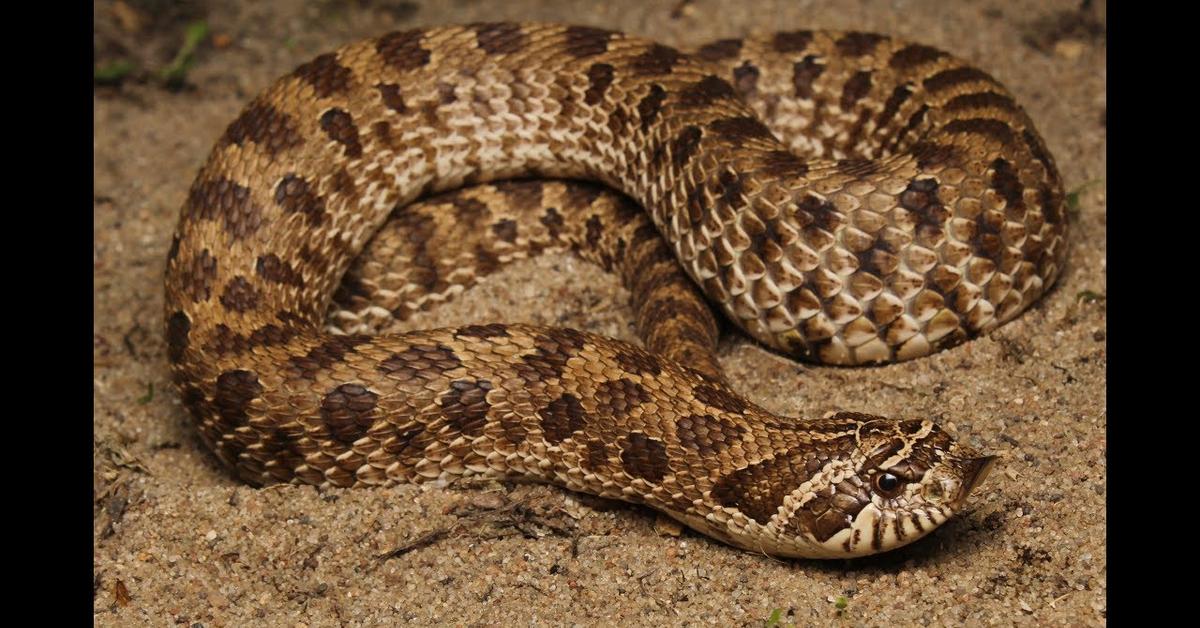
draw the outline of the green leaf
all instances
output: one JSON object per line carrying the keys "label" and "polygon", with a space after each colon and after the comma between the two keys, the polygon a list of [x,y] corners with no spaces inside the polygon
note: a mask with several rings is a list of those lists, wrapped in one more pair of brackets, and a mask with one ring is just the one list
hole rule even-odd
{"label": "green leaf", "polygon": [[766,623],[766,628],[772,628],[778,625],[781,619],[783,610],[780,608],[774,608]]}
{"label": "green leaf", "polygon": [[132,72],[135,66],[132,62],[125,60],[117,60],[98,67],[94,68],[94,82],[102,84],[114,84],[118,83]]}
{"label": "green leaf", "polygon": [[144,405],[148,403],[153,399],[154,393],[154,385],[151,381],[148,385],[148,389],[146,395],[142,397],[137,400],[138,403]]}
{"label": "green leaf", "polygon": [[160,71],[160,77],[168,86],[177,87],[182,85],[191,66],[196,49],[209,33],[209,27],[206,21],[201,20],[189,24],[185,32],[184,42],[172,62]]}
{"label": "green leaf", "polygon": [[1096,179],[1084,183],[1066,195],[1066,202],[1068,213],[1072,216],[1076,216],[1079,214],[1081,193],[1088,188],[1103,182],[1103,179]]}
{"label": "green leaf", "polygon": [[846,609],[848,605],[848,598],[845,596],[839,596],[836,598],[835,607],[838,611],[842,611]]}

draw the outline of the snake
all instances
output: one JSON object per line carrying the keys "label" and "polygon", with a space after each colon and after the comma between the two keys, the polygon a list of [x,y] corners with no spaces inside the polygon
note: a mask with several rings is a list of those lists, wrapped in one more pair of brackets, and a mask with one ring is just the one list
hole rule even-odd
{"label": "snake", "polygon": [[[466,476],[527,480],[650,507],[717,541],[751,552],[790,558],[851,558],[892,550],[928,535],[963,509],[996,460],[959,441],[927,416],[889,418],[845,409],[810,418],[779,416],[737,394],[724,379],[714,353],[719,314],[767,349],[821,365],[869,365],[919,358],[986,333],[1019,315],[1053,285],[1065,262],[1068,226],[1061,180],[1053,159],[1027,114],[991,75],[937,48],[872,33],[796,29],[721,40],[685,52],[647,39],[590,26],[503,22],[416,28],[352,43],[305,63],[255,97],[221,135],[188,191],[168,253],[165,274],[165,339],[174,382],[204,444],[243,481],[255,486],[289,482],[331,488],[451,481]],[[442,302],[510,260],[548,250],[573,250],[621,275],[633,298],[642,346],[568,328],[487,321],[437,329],[378,333],[379,311],[401,319]]]}

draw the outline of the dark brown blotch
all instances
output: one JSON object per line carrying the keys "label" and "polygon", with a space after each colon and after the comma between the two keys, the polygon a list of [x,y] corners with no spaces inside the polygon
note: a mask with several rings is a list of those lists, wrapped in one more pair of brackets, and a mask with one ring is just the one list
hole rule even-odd
{"label": "dark brown blotch", "polygon": [[501,23],[491,23],[477,24],[473,26],[476,32],[476,38],[478,46],[490,55],[509,54],[519,51],[525,46],[527,38],[519,24],[503,22]]}
{"label": "dark brown blotch", "polygon": [[545,407],[538,411],[541,421],[541,425],[546,441],[555,445],[559,444],[576,432],[583,429],[586,424],[586,414],[578,398],[569,393],[564,393],[562,396],[552,401]]}
{"label": "dark brown blotch", "polygon": [[748,61],[733,70],[733,84],[738,94],[744,97],[753,95],[756,91],[757,87],[757,83],[760,76],[760,70],[750,62]]}
{"label": "dark brown blotch", "polygon": [[1045,145],[1039,136],[1030,129],[1022,130],[1022,136],[1027,146],[1035,158],[1043,165],[1047,177],[1052,181],[1057,182],[1060,177],[1051,157],[1048,152]]}
{"label": "dark brown blotch", "polygon": [[651,399],[650,394],[644,386],[627,378],[621,378],[603,382],[597,386],[594,395],[597,407],[597,413],[603,416],[618,418],[626,417],[633,409]]}
{"label": "dark brown blotch", "polygon": [[843,222],[843,218],[833,203],[812,194],[806,194],[796,205],[795,217],[804,225],[812,225],[831,233],[835,231]]}
{"label": "dark brown blotch", "polygon": [[343,360],[359,346],[370,342],[372,337],[365,335],[328,336],[322,343],[311,349],[302,356],[293,356],[288,360],[291,367],[297,370],[300,377],[310,380],[315,379],[318,373]]}
{"label": "dark brown blotch", "polygon": [[639,478],[654,483],[660,483],[670,471],[665,445],[659,440],[647,436],[640,432],[632,432],[627,437],[621,449],[621,460],[623,468],[627,474],[634,478]]}
{"label": "dark brown blotch", "polygon": [[476,216],[486,214],[490,214],[490,210],[486,204],[474,198],[468,197],[459,193],[451,198],[451,203],[459,220],[468,220]]}
{"label": "dark brown blotch", "polygon": [[938,183],[934,178],[919,178],[911,181],[905,190],[900,194],[900,203],[906,209],[917,212],[925,212],[933,205],[938,203],[937,195]]}
{"label": "dark brown blotch", "polygon": [[610,64],[604,63],[597,63],[589,67],[587,74],[589,82],[589,86],[585,92],[584,102],[589,105],[594,105],[600,102],[603,98],[614,77],[614,68]]}
{"label": "dark brown blotch", "polygon": [[286,324],[282,327],[273,323],[269,323],[253,330],[246,340],[249,347],[262,347],[279,346],[287,343],[298,334],[298,329],[292,324]]}
{"label": "dark brown blotch", "polygon": [[699,58],[711,61],[721,61],[737,57],[740,53],[743,43],[742,39],[723,39],[703,45],[696,53]]}
{"label": "dark brown blotch", "polygon": [[375,412],[379,396],[362,385],[355,383],[341,384],[323,397],[320,408],[321,416],[332,437],[344,444],[349,445],[364,437],[376,419]]}
{"label": "dark brown blotch", "polygon": [[825,70],[825,65],[819,61],[815,55],[809,55],[793,65],[793,79],[794,95],[799,98],[810,99],[814,96],[813,84]]}
{"label": "dark brown blotch", "polygon": [[929,105],[923,104],[911,115],[903,128],[894,137],[888,145],[895,146],[902,142],[907,135],[916,129],[924,122],[929,109]]}
{"label": "dark brown blotch", "polygon": [[182,358],[189,344],[190,320],[184,312],[177,311],[168,316],[166,336],[169,360],[173,363],[178,363]]}
{"label": "dark brown blotch", "polygon": [[475,248],[474,254],[475,260],[475,269],[478,276],[484,276],[489,275],[499,270],[502,264],[499,255],[489,249],[483,244],[478,244]]}
{"label": "dark brown blotch", "polygon": [[341,166],[333,174],[330,180],[330,190],[332,193],[340,196],[345,200],[351,203],[357,199],[358,195],[358,191],[353,177],[345,167]]}
{"label": "dark brown blotch", "polygon": [[490,407],[486,397],[492,386],[491,381],[480,379],[478,380],[458,380],[451,382],[449,390],[438,402],[449,427],[469,437],[477,437],[481,435],[486,424],[487,416]]}
{"label": "dark brown blotch", "polygon": [[492,184],[494,188],[500,193],[510,198],[515,206],[525,208],[534,208],[541,205],[544,191],[543,181],[535,179],[529,180],[503,181]]}
{"label": "dark brown blotch", "polygon": [[588,248],[592,249],[596,249],[604,233],[603,224],[602,220],[599,215],[592,215],[587,220],[585,224],[585,242]]}
{"label": "dark brown blotch", "polygon": [[448,82],[438,82],[436,86],[438,94],[438,102],[443,106],[452,104],[458,101],[458,97],[456,91],[457,87],[453,84]]}
{"label": "dark brown blotch", "polygon": [[256,274],[265,280],[270,282],[298,287],[303,287],[303,276],[291,266],[276,255],[272,253],[258,257],[256,264]]}
{"label": "dark brown blotch", "polygon": [[951,121],[941,128],[946,133],[964,133],[978,135],[989,138],[1003,146],[1011,146],[1016,139],[1010,126],[1004,122],[998,120],[985,118],[972,118]]}
{"label": "dark brown blotch", "polygon": [[521,357],[521,370],[530,369],[532,373],[522,373],[527,379],[546,380],[560,377],[568,360],[576,354],[585,344],[585,337],[577,331],[566,328],[547,329],[542,333],[534,335],[535,352]]}
{"label": "dark brown blotch", "polygon": [[838,52],[842,55],[849,57],[860,57],[873,53],[879,42],[886,38],[881,35],[872,33],[852,32],[845,35],[835,42]]}
{"label": "dark brown blotch", "polygon": [[[434,254],[429,251],[426,244],[431,241],[436,230],[436,223],[431,217],[419,212],[402,211],[394,212],[391,219],[395,221],[395,226],[403,233],[407,234],[408,239],[413,248],[409,272],[409,280],[423,288],[426,293],[439,293],[446,285],[439,275],[437,263]],[[455,196],[456,200],[464,197]]]}
{"label": "dark brown blotch", "polygon": [[293,72],[294,76],[310,84],[319,98],[324,98],[343,93],[347,91],[352,77],[351,71],[338,62],[336,53],[328,53],[316,57],[311,61],[300,66]]}
{"label": "dark brown blotch", "polygon": [[246,187],[224,178],[212,180],[199,180],[191,187],[186,205],[188,214],[196,219],[213,220],[222,219],[224,231],[234,239],[243,239],[255,233],[262,224],[262,211],[252,200],[250,190]]}
{"label": "dark brown blotch", "polygon": [[843,92],[840,101],[840,106],[843,112],[847,112],[851,110],[855,104],[869,93],[872,85],[872,73],[868,71],[858,71],[843,85]]}
{"label": "dark brown blotch", "polygon": [[262,393],[263,389],[255,373],[247,370],[232,370],[221,373],[217,378],[213,402],[218,414],[228,426],[239,427],[246,425],[248,421],[247,411],[251,401],[255,399]]}
{"label": "dark brown blotch", "polygon": [[237,355],[245,352],[250,346],[248,340],[243,336],[233,331],[223,323],[219,323],[214,329],[203,346],[203,350],[219,357],[231,354]]}
{"label": "dark brown blotch", "polygon": [[325,199],[317,194],[305,179],[295,174],[288,174],[281,179],[275,190],[275,201],[285,212],[302,214],[309,225],[316,226],[322,223],[325,217]]}
{"label": "dark brown blotch", "polygon": [[346,157],[355,158],[361,157],[362,151],[358,129],[349,113],[339,108],[332,108],[324,113],[320,119],[320,126],[331,139],[344,147],[344,153]]}
{"label": "dark brown blotch", "polygon": [[655,121],[662,107],[663,102],[666,98],[666,91],[660,84],[653,84],[646,96],[641,99],[637,105],[641,130],[645,133]]}
{"label": "dark brown blotch", "polygon": [[702,134],[700,129],[695,126],[686,126],[675,139],[671,141],[671,147],[672,163],[677,170],[681,170],[698,150],[700,141]]}
{"label": "dark brown blotch", "polygon": [[737,93],[729,82],[715,75],[707,75],[702,79],[686,87],[679,92],[678,97],[679,106],[687,108],[704,108],[722,100],[737,100]]}
{"label": "dark brown blotch", "polygon": [[748,403],[723,386],[713,383],[701,383],[693,388],[693,396],[699,401],[715,409],[736,414],[742,414],[748,407]]}
{"label": "dark brown blotch", "polygon": [[791,53],[800,52],[806,49],[813,40],[813,33],[809,30],[799,30],[795,31],[775,33],[771,44],[775,51],[782,53]]}
{"label": "dark brown blotch", "polygon": [[715,120],[709,123],[708,128],[723,138],[733,143],[739,143],[749,140],[758,139],[767,140],[774,139],[774,135],[766,125],[754,117],[748,116],[728,118]]}
{"label": "dark brown blotch", "polygon": [[950,112],[956,112],[974,109],[990,108],[1012,113],[1020,111],[1019,107],[1013,99],[1006,95],[988,91],[970,94],[964,94],[954,97],[943,106],[943,110]]}
{"label": "dark brown blotch", "polygon": [[[854,517],[871,501],[870,496],[865,487],[859,487],[848,481],[844,481],[834,487],[830,487],[831,494],[822,493],[797,510],[787,526],[787,531],[793,534],[810,533],[820,542],[827,541],[839,532],[852,526]],[[881,549],[881,539],[877,538],[872,545],[876,550]],[[881,524],[874,526],[877,533],[884,528]]]}
{"label": "dark brown blotch", "polygon": [[1048,223],[1053,224],[1061,224],[1064,218],[1065,214],[1063,210],[1064,197],[1060,189],[1056,186],[1043,185],[1039,187],[1038,191],[1039,199],[1044,214]]}
{"label": "dark brown blotch", "polygon": [[401,93],[399,85],[390,83],[376,85],[383,102],[388,108],[398,113],[402,114],[406,113],[408,109]]}
{"label": "dark brown blotch", "polygon": [[602,54],[607,50],[609,40],[616,34],[611,31],[585,26],[571,26],[564,32],[565,42],[564,50],[573,57],[580,58]]}
{"label": "dark brown blotch", "polygon": [[676,419],[676,433],[681,445],[698,452],[702,456],[712,456],[739,442],[747,430],[744,426],[729,420],[709,414],[694,414]]}
{"label": "dark brown blotch", "polygon": [[609,456],[608,448],[604,442],[597,439],[589,439],[586,443],[586,451],[582,458],[581,462],[587,470],[594,472],[602,472],[607,471]]}
{"label": "dark brown blotch", "polygon": [[803,177],[808,173],[809,167],[804,161],[790,151],[782,150],[775,150],[762,155],[760,169],[763,174],[772,177]]}
{"label": "dark brown blotch", "polygon": [[876,120],[876,127],[879,129],[886,127],[892,120],[898,112],[900,108],[911,96],[913,92],[910,86],[906,84],[895,87],[892,93],[887,100],[883,109],[878,116]]}
{"label": "dark brown blotch", "polygon": [[370,125],[370,135],[379,143],[385,146],[390,146],[392,143],[391,126],[389,122],[385,120],[377,120]]}
{"label": "dark brown blotch", "polygon": [[807,472],[801,455],[789,451],[730,473],[721,478],[713,487],[711,494],[719,505],[738,510],[761,525],[766,525],[777,512],[785,497],[809,479],[812,475]]}
{"label": "dark brown blotch", "polygon": [[260,293],[244,276],[236,276],[228,283],[220,298],[221,303],[227,311],[242,313],[255,309],[259,303]]}
{"label": "dark brown blotch", "polygon": [[420,378],[430,380],[444,376],[449,372],[462,366],[462,361],[452,349],[442,344],[417,344],[395,353],[378,365],[377,370],[388,375],[394,375],[403,380]]}
{"label": "dark brown blotch", "polygon": [[670,73],[674,66],[683,56],[680,52],[672,48],[659,44],[654,44],[642,54],[633,57],[630,61],[630,68],[635,76],[650,76]]}
{"label": "dark brown blotch", "polygon": [[595,183],[579,181],[580,182],[572,182],[571,185],[566,187],[563,194],[566,207],[585,209],[591,207],[596,201],[605,191],[604,187]]}
{"label": "dark brown blotch", "polygon": [[1002,158],[997,158],[990,164],[993,171],[991,178],[991,185],[1006,201],[1006,209],[1010,210],[1024,208],[1023,196],[1024,187],[1020,181],[1017,173],[1010,162]]}
{"label": "dark brown blotch", "polygon": [[918,219],[917,231],[920,236],[939,232],[945,222],[950,217],[950,213],[940,201],[937,195],[938,183],[934,178],[918,178],[912,180],[905,190],[901,193],[899,201],[902,207],[913,212]]}
{"label": "dark brown blotch", "polygon": [[961,67],[942,71],[924,80],[923,85],[926,90],[934,94],[938,92],[951,89],[968,83],[983,82],[995,84],[995,80],[987,73],[972,67]]}
{"label": "dark brown blotch", "polygon": [[288,116],[263,101],[254,101],[229,126],[222,137],[222,143],[243,146],[249,141],[265,149],[272,156],[302,143],[302,138],[298,132],[294,121]]}
{"label": "dark brown blotch", "polygon": [[406,31],[394,32],[380,37],[376,44],[376,49],[384,61],[400,72],[407,72],[424,66],[429,63],[431,55],[430,51],[421,47],[421,40],[424,32],[418,28]]}
{"label": "dark brown blotch", "polygon": [[917,44],[911,44],[897,51],[889,61],[889,66],[893,69],[901,71],[907,71],[921,65],[935,61],[947,56],[947,54],[933,47]]}
{"label": "dark brown blotch", "polygon": [[745,175],[726,169],[721,172],[718,178],[719,187],[717,191],[720,203],[729,208],[735,210],[745,206],[744,185]]}
{"label": "dark brown blotch", "polygon": [[491,230],[496,237],[501,240],[510,243],[514,243],[518,235],[518,227],[517,222],[511,219],[505,219],[491,225]]}
{"label": "dark brown blotch", "polygon": [[193,302],[201,302],[206,301],[211,297],[212,287],[217,271],[217,260],[208,249],[204,249],[193,258],[191,266],[181,277],[181,286],[184,292],[190,297]]}
{"label": "dark brown blotch", "polygon": [[619,367],[624,371],[640,375],[659,375],[662,371],[662,365],[656,356],[647,352],[630,348],[617,351],[614,356]]}
{"label": "dark brown blotch", "polygon": [[482,325],[469,325],[459,328],[454,335],[461,337],[485,338],[502,337],[508,337],[509,335],[506,325],[497,323]]}

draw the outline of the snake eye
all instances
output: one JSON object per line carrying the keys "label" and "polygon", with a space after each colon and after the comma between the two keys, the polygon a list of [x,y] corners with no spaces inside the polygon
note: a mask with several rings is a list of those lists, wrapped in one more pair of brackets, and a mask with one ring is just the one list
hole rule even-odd
{"label": "snake eye", "polygon": [[887,497],[893,497],[898,494],[903,484],[900,478],[888,472],[884,472],[876,475],[874,479],[874,485],[877,491]]}

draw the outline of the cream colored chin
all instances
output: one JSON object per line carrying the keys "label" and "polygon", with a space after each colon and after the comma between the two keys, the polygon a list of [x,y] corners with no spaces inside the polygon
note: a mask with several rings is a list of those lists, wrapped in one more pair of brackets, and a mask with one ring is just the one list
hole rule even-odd
{"label": "cream colored chin", "polygon": [[873,503],[865,507],[854,519],[851,527],[839,532],[823,543],[818,544],[826,557],[852,558],[872,555],[902,547],[923,537],[947,520],[949,516],[938,509],[920,509],[900,515],[890,512],[885,514]]}

